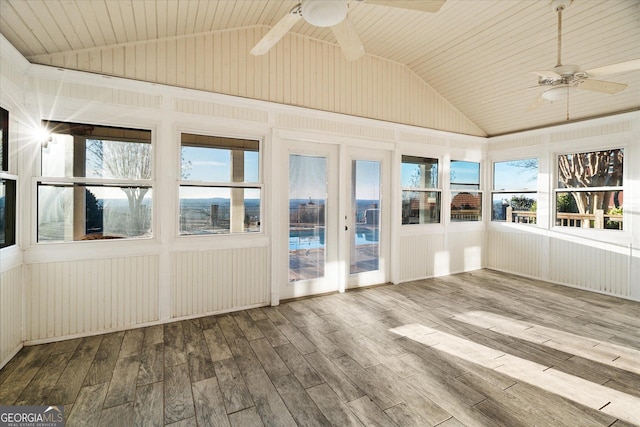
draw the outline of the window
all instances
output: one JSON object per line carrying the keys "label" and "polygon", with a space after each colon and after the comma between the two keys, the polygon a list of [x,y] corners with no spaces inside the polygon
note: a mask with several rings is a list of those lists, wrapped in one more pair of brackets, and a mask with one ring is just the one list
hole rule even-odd
{"label": "window", "polygon": [[9,135],[8,131],[9,121],[9,112],[3,108],[0,108],[0,208],[0,249],[15,244],[16,221],[16,181],[15,176],[9,174]]}
{"label": "window", "polygon": [[494,163],[492,202],[492,221],[500,221],[534,224],[536,223],[538,162],[537,158],[498,162]]}
{"label": "window", "polygon": [[179,191],[180,213],[179,231],[181,235],[201,235],[260,232],[262,184],[260,184],[259,153],[259,141],[251,140],[189,134],[183,133],[181,137],[181,181]]}
{"label": "window", "polygon": [[38,242],[50,242],[126,238],[143,238],[152,236],[152,164],[151,131],[61,122],[45,122],[45,126],[52,137],[43,142],[41,152],[41,176],[37,184],[38,210]]}
{"label": "window", "polygon": [[401,167],[402,207],[402,224],[419,224],[440,223],[441,201],[441,191],[438,186],[438,159],[403,155]]}
{"label": "window", "polygon": [[16,205],[16,189],[15,180],[0,178],[0,248],[2,248],[15,244]]}
{"label": "window", "polygon": [[9,112],[3,108],[0,108],[0,172],[8,172],[9,170],[8,164],[9,150],[8,144],[9,136],[8,132],[9,116]]}
{"label": "window", "polygon": [[451,222],[474,221],[482,221],[482,194],[480,191],[480,164],[477,162],[459,161],[451,161],[450,168],[451,210]]}
{"label": "window", "polygon": [[621,148],[606,150],[558,155],[557,186],[555,190],[556,210],[556,225],[561,226],[623,230],[623,168],[624,152]]}

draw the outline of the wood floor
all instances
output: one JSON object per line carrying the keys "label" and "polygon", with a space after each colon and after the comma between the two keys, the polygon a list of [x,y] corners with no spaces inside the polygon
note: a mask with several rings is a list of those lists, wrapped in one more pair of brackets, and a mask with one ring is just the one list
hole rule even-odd
{"label": "wood floor", "polygon": [[84,425],[125,426],[133,425],[214,426],[374,425],[383,426],[619,426],[640,425],[640,304],[482,269],[476,272],[300,300],[273,307],[256,309],[25,348],[0,371],[0,405],[64,404],[67,426]]}

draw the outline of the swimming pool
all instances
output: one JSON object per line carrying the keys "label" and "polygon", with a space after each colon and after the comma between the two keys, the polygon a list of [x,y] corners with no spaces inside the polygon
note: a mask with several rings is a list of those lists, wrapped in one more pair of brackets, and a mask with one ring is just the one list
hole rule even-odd
{"label": "swimming pool", "polygon": [[[324,227],[319,227],[315,229],[290,229],[289,242],[289,250],[298,250],[323,248],[325,244]],[[379,229],[365,226],[356,226],[356,245],[373,244],[379,241]]]}

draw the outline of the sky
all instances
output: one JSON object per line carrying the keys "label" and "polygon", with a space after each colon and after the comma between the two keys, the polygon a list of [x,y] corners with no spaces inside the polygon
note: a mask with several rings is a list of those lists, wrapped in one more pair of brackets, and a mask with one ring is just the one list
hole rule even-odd
{"label": "sky", "polygon": [[[182,150],[182,163],[189,163],[185,180],[223,183],[231,181],[231,151],[227,149],[217,149],[202,147],[192,147],[184,146]],[[324,199],[326,195],[326,158],[321,156],[312,156],[292,155],[290,159],[290,199]],[[523,160],[494,163],[495,189],[518,190],[537,189],[537,168],[523,167]],[[374,200],[380,198],[380,163],[376,161],[367,161],[357,160],[356,165],[356,199],[361,200]],[[460,184],[479,184],[480,169],[478,162],[451,161],[451,181]],[[255,151],[245,151],[245,183],[259,183],[259,153]],[[194,198],[229,197],[229,190],[225,188],[192,188],[181,192],[181,198]],[[58,169],[64,165],[65,161],[43,161],[43,176],[64,176],[64,171]],[[411,176],[418,165],[403,163],[401,170],[401,184],[404,189],[410,187]],[[51,145],[42,153],[47,157],[65,157],[65,143]],[[46,170],[46,165],[56,165],[57,168]],[[108,194],[112,197],[122,197],[124,194]],[[123,193],[113,190],[109,193]]]}
{"label": "sky", "polygon": [[289,199],[302,199],[325,200],[327,191],[326,184],[327,180],[326,171],[326,157],[318,156],[296,155],[290,155],[289,166]]}
{"label": "sky", "polygon": [[376,161],[368,161],[356,160],[356,200],[380,200],[380,162]]}
{"label": "sky", "polygon": [[[226,149],[216,149],[201,147],[188,147],[182,147],[182,159],[183,163],[190,162],[190,169],[188,169],[188,175],[185,179],[191,181],[226,182],[231,182],[231,151]],[[259,166],[258,162],[259,156],[257,151],[245,151],[245,176],[244,182],[250,182],[255,183],[259,182]]]}
{"label": "sky", "polygon": [[[538,171],[537,164],[537,159],[520,160],[503,162],[496,162],[494,165],[494,190],[537,190],[537,175]],[[525,167],[523,162],[535,161],[535,167]]]}

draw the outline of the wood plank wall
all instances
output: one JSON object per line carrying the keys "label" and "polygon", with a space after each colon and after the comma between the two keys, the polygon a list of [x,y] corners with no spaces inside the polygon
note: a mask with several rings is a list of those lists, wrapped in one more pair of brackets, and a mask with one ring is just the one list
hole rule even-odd
{"label": "wood plank wall", "polygon": [[9,270],[0,273],[0,366],[20,348],[22,343],[23,300],[22,295],[22,266],[20,265]]}
{"label": "wood plank wall", "polygon": [[483,136],[484,132],[463,115],[405,65],[369,55],[353,62],[346,61],[338,46],[289,33],[266,55],[255,57],[247,52],[267,32],[265,27],[230,30],[107,47],[82,51],[29,57],[30,62],[207,91],[371,118],[472,135]]}
{"label": "wood plank wall", "polygon": [[582,242],[576,242],[565,239],[551,238],[549,252],[550,279],[555,282],[572,285],[577,284],[585,288],[615,295],[630,296],[628,276],[631,255],[628,247],[606,243]]}
{"label": "wood plank wall", "polygon": [[171,300],[171,318],[190,316],[214,312],[227,311],[234,308],[268,304],[270,284],[269,252],[266,247],[255,247],[192,252],[173,252],[172,257]]}
{"label": "wood plank wall", "polygon": [[490,231],[488,242],[488,267],[532,277],[541,277],[540,263],[540,259],[542,248],[542,237],[538,234],[533,234],[522,232],[510,232]]}
{"label": "wood plank wall", "polygon": [[423,234],[421,235],[402,236],[399,240],[400,244],[400,257],[398,261],[399,282],[402,282],[436,276],[437,257],[442,257],[445,249],[444,234]]}
{"label": "wood plank wall", "polygon": [[400,256],[398,260],[399,282],[414,280],[480,269],[484,266],[483,258],[484,250],[484,230],[458,232],[450,231],[446,233],[408,235],[400,237]]}
{"label": "wood plank wall", "polygon": [[32,341],[79,334],[94,333],[125,328],[158,320],[158,304],[159,262],[157,254],[141,256],[86,260],[26,264],[25,290],[27,303],[26,330],[26,341]]}

